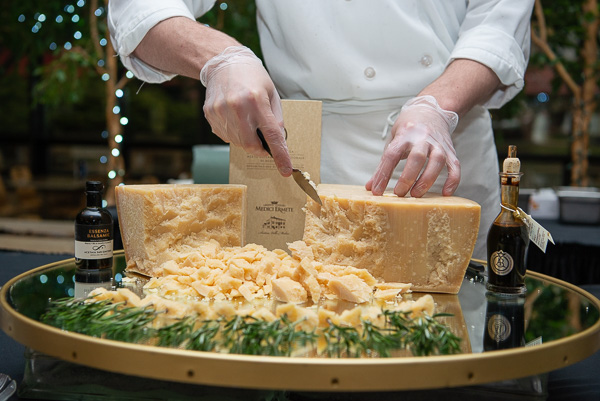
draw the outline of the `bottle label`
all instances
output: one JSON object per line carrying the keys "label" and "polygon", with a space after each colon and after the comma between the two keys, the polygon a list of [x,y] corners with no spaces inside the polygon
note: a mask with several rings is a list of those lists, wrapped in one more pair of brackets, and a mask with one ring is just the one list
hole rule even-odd
{"label": "bottle label", "polygon": [[490,266],[495,274],[500,276],[504,276],[510,273],[514,266],[514,260],[510,254],[501,250],[498,250],[491,255],[490,262]]}
{"label": "bottle label", "polygon": [[91,260],[100,259],[104,259],[113,257],[113,240],[108,241],[88,242],[75,241],[75,257],[79,259],[87,259]]}
{"label": "bottle label", "polygon": [[76,225],[75,230],[75,257],[79,259],[104,259],[113,257],[113,227],[109,224],[103,224],[101,225]]}
{"label": "bottle label", "polygon": [[88,298],[90,293],[95,289],[100,287],[108,290],[112,290],[112,281],[101,283],[85,283],[75,282],[74,289],[74,299],[83,299]]}

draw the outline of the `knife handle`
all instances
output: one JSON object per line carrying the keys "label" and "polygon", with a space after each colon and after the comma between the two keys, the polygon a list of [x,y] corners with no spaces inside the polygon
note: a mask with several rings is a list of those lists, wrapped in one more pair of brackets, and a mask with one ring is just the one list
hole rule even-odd
{"label": "knife handle", "polygon": [[257,129],[257,134],[261,142],[263,147],[269,154],[272,158],[272,154],[268,145],[260,129]]}

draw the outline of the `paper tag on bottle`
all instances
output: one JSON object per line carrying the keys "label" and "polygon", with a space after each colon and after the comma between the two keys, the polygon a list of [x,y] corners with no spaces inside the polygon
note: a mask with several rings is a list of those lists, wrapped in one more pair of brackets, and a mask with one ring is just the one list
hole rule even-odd
{"label": "paper tag on bottle", "polygon": [[549,240],[553,244],[555,244],[551,235],[549,231],[544,228],[529,215],[520,208],[516,208],[518,209],[515,213],[516,217],[521,219],[528,227],[529,231],[529,239],[545,253],[547,246]]}

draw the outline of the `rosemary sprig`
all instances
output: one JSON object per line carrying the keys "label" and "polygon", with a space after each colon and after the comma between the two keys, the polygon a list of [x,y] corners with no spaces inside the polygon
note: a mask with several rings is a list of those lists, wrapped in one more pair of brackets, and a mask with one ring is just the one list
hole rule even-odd
{"label": "rosemary sprig", "polygon": [[412,351],[417,356],[437,354],[450,354],[459,352],[460,338],[447,329],[448,328],[435,319],[448,314],[440,314],[432,316],[424,315],[415,320],[409,343]]}
{"label": "rosemary sprig", "polygon": [[328,326],[310,331],[299,329],[302,321],[292,322],[285,316],[270,322],[247,316],[236,316],[211,320],[200,320],[195,316],[190,316],[159,328],[154,328],[151,324],[159,314],[152,308],[125,307],[123,303],[110,303],[110,301],[88,302],[68,298],[53,301],[39,320],[45,323],[66,330],[92,336],[121,341],[139,343],[152,341],[162,347],[183,347],[190,350],[213,351],[255,355],[288,356],[297,350],[307,347],[314,349],[319,336],[323,336],[326,344],[321,354],[330,357],[354,357],[369,356],[390,357],[394,350],[409,349],[415,356],[458,353],[461,339],[451,332],[448,327],[437,320],[446,314],[427,315],[411,318],[409,312],[381,310],[386,322],[384,328],[364,319],[358,328],[328,322]]}
{"label": "rosemary sprig", "polygon": [[302,321],[292,322],[284,315],[279,319],[269,322],[250,317],[236,316],[224,324],[223,334],[224,339],[223,344],[225,349],[228,349],[230,353],[238,353],[254,355],[289,356],[299,346],[303,347],[308,345],[312,346],[316,342],[317,334],[295,328]]}
{"label": "rosemary sprig", "polygon": [[195,321],[194,317],[187,317],[170,325],[158,329],[156,334],[158,346],[169,347],[180,347],[185,342],[189,340],[194,329]]}
{"label": "rosemary sprig", "polygon": [[191,333],[189,340],[186,346],[187,349],[201,351],[214,351],[216,348],[218,343],[216,339],[218,334],[221,329],[221,320],[208,320],[201,322],[200,327]]}
{"label": "rosemary sprig", "polygon": [[451,315],[445,314],[439,314],[432,317],[425,315],[414,318],[409,318],[410,312],[384,310],[383,313],[386,319],[386,327],[379,327],[369,321],[363,320],[361,330],[354,327],[338,325],[328,320],[329,326],[322,331],[327,344],[323,352],[330,357],[359,357],[363,355],[389,357],[394,350],[409,349],[415,356],[422,356],[438,354],[454,354],[460,351],[460,338],[451,332],[447,327],[435,319]]}
{"label": "rosemary sprig", "polygon": [[329,325],[322,331],[327,344],[324,350],[325,355],[329,357],[360,357],[362,351],[365,347],[361,344],[362,340],[360,335],[357,329],[353,327],[340,325],[334,323],[330,320],[328,320]]}
{"label": "rosemary sprig", "polygon": [[391,354],[391,350],[397,349],[401,349],[401,343],[399,342],[394,334],[394,330],[386,327],[381,328],[368,321],[363,321],[362,339],[361,344],[362,352],[369,356],[374,355],[381,357],[389,357]]}
{"label": "rosemary sprig", "polygon": [[55,300],[39,320],[45,323],[66,330],[97,337],[120,341],[137,343],[146,340],[154,335],[153,331],[148,325],[156,318],[156,312],[150,308],[130,308],[122,307],[123,303],[111,303],[107,300],[96,302],[86,302],[69,298]]}
{"label": "rosemary sprig", "polygon": [[401,348],[408,348],[415,356],[424,356],[436,354],[452,354],[460,352],[460,343],[461,339],[449,330],[448,327],[436,320],[438,317],[453,316],[449,314],[436,314],[432,316],[424,314],[415,318],[409,318],[407,312],[383,310],[387,323],[393,331],[392,335],[398,342]]}

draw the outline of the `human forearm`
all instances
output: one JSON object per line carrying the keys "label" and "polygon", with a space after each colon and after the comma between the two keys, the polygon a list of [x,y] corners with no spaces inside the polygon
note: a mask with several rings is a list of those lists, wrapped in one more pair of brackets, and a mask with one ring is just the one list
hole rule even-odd
{"label": "human forearm", "polygon": [[151,66],[160,70],[193,78],[199,79],[201,69],[208,60],[221,52],[227,47],[241,45],[234,38],[190,19],[183,17],[174,17],[162,21],[148,31],[144,38],[133,52],[134,56]]}
{"label": "human forearm", "polygon": [[242,147],[248,152],[260,156],[268,156],[256,134],[257,128],[261,130],[271,150],[276,165],[283,176],[291,175],[291,162],[283,134],[283,119],[279,95],[261,60],[248,49],[229,36],[184,17],[174,17],[161,22],[150,29],[133,53],[138,58],[156,69],[193,78],[200,79],[202,70],[202,82],[206,87],[206,97],[203,109],[206,117],[214,133],[224,141],[233,145]]}
{"label": "human forearm", "polygon": [[483,104],[501,85],[500,81],[494,72],[484,65],[472,60],[464,59],[456,59],[446,69],[443,74],[420,92],[419,96],[429,95],[434,96],[442,109],[456,112],[460,117],[466,114],[470,109],[479,104]]}

